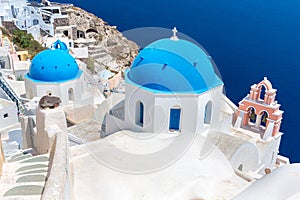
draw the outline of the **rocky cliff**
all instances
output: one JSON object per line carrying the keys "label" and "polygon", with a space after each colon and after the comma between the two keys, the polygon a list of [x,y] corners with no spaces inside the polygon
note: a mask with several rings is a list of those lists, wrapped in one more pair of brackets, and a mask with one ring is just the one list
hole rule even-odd
{"label": "rocky cliff", "polygon": [[62,11],[68,13],[69,17],[69,25],[75,25],[77,30],[74,37],[75,41],[75,45],[80,46],[88,46],[90,56],[95,64],[95,72],[98,72],[106,68],[114,69],[115,70],[119,69],[123,69],[129,66],[131,62],[138,52],[139,47],[133,42],[126,39],[116,28],[116,26],[111,26],[106,22],[94,15],[80,8],[73,6],[68,6],[66,7],[62,7]]}

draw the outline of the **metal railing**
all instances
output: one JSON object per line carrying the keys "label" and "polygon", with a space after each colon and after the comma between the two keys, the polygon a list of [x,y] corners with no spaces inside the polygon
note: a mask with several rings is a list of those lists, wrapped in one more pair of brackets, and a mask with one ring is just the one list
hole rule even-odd
{"label": "metal railing", "polygon": [[17,95],[9,85],[5,79],[3,78],[1,74],[0,75],[0,87],[11,100],[15,102],[18,110],[18,113],[24,113],[25,111],[23,104],[19,97]]}

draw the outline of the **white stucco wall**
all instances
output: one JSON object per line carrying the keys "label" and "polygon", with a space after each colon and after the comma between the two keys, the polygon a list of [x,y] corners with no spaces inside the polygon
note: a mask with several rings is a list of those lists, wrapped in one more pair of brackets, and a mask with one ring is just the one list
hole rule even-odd
{"label": "white stucco wall", "polygon": [[64,106],[69,104],[69,95],[68,90],[73,87],[73,94],[74,98],[73,103],[82,101],[81,100],[81,96],[82,96],[84,91],[82,90],[84,89],[82,84],[83,82],[83,75],[78,79],[72,80],[60,83],[52,82],[54,83],[48,82],[34,82],[26,78],[25,77],[26,94],[26,98],[31,99],[34,97],[41,97],[50,93],[51,93],[52,96],[58,96],[62,100],[62,104],[60,105]]}
{"label": "white stucco wall", "polygon": [[7,127],[14,124],[18,123],[18,117],[17,115],[18,111],[15,103],[11,101],[9,101],[5,99],[0,98],[0,129]]}
{"label": "white stucco wall", "polygon": [[259,156],[257,150],[257,149],[253,144],[249,142],[245,142],[236,150],[229,161],[234,169],[238,169],[242,171],[248,172],[249,171],[253,171],[257,169],[259,161]]}
{"label": "white stucco wall", "polygon": [[278,155],[281,138],[281,136],[277,136],[276,138],[272,138],[268,141],[264,143],[259,143],[258,142],[257,147],[260,157],[260,161],[266,166],[258,173],[263,174],[264,174],[264,169],[267,168],[272,169],[275,167],[276,159]]}
{"label": "white stucco wall", "polygon": [[[180,108],[180,123],[179,132],[201,132],[208,126],[217,124],[220,119],[219,118],[221,108],[222,90],[222,86],[213,89],[207,92],[200,94],[176,94],[154,93],[144,89],[127,83],[126,85],[125,104],[125,122],[130,129],[146,132],[152,132],[156,133],[163,132],[169,132],[170,114],[170,108]],[[144,122],[142,126],[136,123],[137,107],[139,102],[142,102],[144,106]],[[210,124],[204,124],[205,107],[210,100],[212,103],[211,120]]]}
{"label": "white stucco wall", "polygon": [[114,116],[107,114],[106,117],[106,121],[105,126],[106,124],[105,130],[102,134],[102,136],[106,136],[110,135],[119,131],[128,129],[128,127],[124,120],[119,119]]}
{"label": "white stucco wall", "polygon": [[[126,84],[125,103],[125,117],[126,125],[132,129],[135,130],[149,132],[153,132],[153,124],[152,120],[154,117],[153,106],[155,102],[154,95],[151,93],[142,89],[129,84]],[[136,110],[137,102],[140,101],[144,104],[144,125],[142,126],[138,125],[135,123],[136,119]]]}
{"label": "white stucco wall", "polygon": [[51,127],[56,126],[61,130],[64,132],[67,132],[67,125],[65,113],[61,107],[58,107],[54,109],[43,109],[39,107],[37,110],[36,115],[36,123],[37,133],[34,138],[34,147],[36,147],[38,152],[41,154],[45,153],[49,153],[49,151],[54,141],[56,131],[51,131]]}
{"label": "white stucco wall", "polygon": [[154,112],[154,117],[153,121],[154,125],[154,132],[169,132],[170,114],[170,109],[176,107],[181,109],[180,122],[180,127],[179,125],[180,132],[195,132],[197,125],[198,114],[197,110],[199,109],[198,100],[198,95],[165,95],[163,96],[159,96],[155,97],[155,103],[153,106],[155,107]]}

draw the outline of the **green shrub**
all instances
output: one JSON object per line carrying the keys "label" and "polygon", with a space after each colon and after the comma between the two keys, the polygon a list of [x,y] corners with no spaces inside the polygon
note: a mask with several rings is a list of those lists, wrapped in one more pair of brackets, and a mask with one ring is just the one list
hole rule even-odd
{"label": "green shrub", "polygon": [[34,40],[33,36],[31,34],[27,34],[25,31],[19,30],[15,30],[13,31],[12,40],[16,46],[17,45],[19,50],[27,50],[29,54],[31,59],[38,53],[46,48],[41,45],[38,41]]}

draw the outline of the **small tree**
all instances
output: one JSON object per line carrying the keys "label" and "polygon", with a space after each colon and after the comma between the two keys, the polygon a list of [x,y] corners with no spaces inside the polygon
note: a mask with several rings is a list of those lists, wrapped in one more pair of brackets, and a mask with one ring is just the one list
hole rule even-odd
{"label": "small tree", "polygon": [[13,32],[12,39],[13,43],[18,46],[18,49],[23,50],[28,50],[29,53],[31,58],[32,58],[38,53],[46,48],[41,45],[38,41],[34,40],[33,36],[31,34],[27,34],[25,31],[19,30],[14,30]]}
{"label": "small tree", "polygon": [[27,34],[25,31],[19,30],[14,30],[13,33],[13,37],[12,35],[13,42],[23,49],[24,49],[30,46],[31,43],[34,39],[32,35],[31,34]]}

